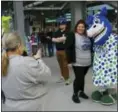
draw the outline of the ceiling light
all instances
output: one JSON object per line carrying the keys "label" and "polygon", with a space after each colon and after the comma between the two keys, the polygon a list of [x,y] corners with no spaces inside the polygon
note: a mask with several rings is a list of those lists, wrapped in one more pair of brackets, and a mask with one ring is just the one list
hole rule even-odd
{"label": "ceiling light", "polygon": [[42,1],[37,1],[39,2],[34,2],[25,6],[25,8],[27,8],[35,6],[39,4],[42,4],[44,2]]}
{"label": "ceiling light", "polygon": [[42,15],[44,15],[43,11],[41,14]]}
{"label": "ceiling light", "polygon": [[117,13],[117,10],[115,10],[115,13]]}

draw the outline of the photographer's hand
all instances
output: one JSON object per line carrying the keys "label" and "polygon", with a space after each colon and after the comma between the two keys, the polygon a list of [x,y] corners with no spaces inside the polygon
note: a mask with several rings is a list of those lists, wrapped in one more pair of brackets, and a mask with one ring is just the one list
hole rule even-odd
{"label": "photographer's hand", "polygon": [[34,57],[36,60],[41,58],[42,57],[42,53],[41,49],[39,49],[36,54],[35,56],[34,54]]}

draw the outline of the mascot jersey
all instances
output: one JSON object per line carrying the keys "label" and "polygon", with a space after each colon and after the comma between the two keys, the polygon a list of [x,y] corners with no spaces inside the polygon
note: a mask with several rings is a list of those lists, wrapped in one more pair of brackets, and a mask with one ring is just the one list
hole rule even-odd
{"label": "mascot jersey", "polygon": [[117,85],[117,80],[118,70],[117,72],[118,66],[118,35],[114,34],[112,34],[112,28],[110,23],[106,17],[107,12],[106,8],[103,8],[100,13],[97,14],[93,16],[88,16],[87,21],[86,21],[89,26],[87,33],[89,37],[93,37],[94,39],[94,53],[93,70],[93,82],[95,86],[101,87],[105,87],[107,88],[112,87]]}

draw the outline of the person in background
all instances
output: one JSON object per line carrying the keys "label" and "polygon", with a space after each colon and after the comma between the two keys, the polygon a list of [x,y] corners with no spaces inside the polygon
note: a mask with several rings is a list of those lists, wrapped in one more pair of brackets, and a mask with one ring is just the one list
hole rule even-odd
{"label": "person in background", "polygon": [[37,35],[38,39],[38,43],[40,46],[41,42],[41,32],[39,28],[39,31]]}
{"label": "person in background", "polygon": [[35,34],[36,28],[34,26],[32,29],[31,40],[33,44],[35,41]]}
{"label": "person in background", "polygon": [[2,89],[4,92],[6,98],[5,107],[7,107],[5,111],[11,111],[9,110],[16,111],[41,111],[43,105],[42,100],[47,93],[48,92],[47,89],[46,83],[51,75],[51,72],[49,68],[43,61],[41,58],[41,52],[42,51],[38,50],[37,54],[32,57],[27,57],[21,56],[23,53],[23,47],[20,36],[16,33],[14,32],[7,35],[6,36],[4,40],[5,42],[5,49],[3,54],[2,55],[2,76],[6,79],[2,85]]}
{"label": "person in background", "polygon": [[47,56],[47,44],[46,31],[42,30],[40,34],[40,37],[43,48],[43,56]]}
{"label": "person in background", "polygon": [[48,45],[47,34],[48,30],[47,32],[47,28],[45,28],[44,33],[44,39],[45,51],[45,56],[49,56],[48,51]]}
{"label": "person in background", "polygon": [[51,42],[53,34],[52,29],[48,29],[50,30],[47,32],[47,38],[46,36],[47,40],[48,48],[49,57],[52,57],[54,54],[54,48],[52,40]]}
{"label": "person in background", "polygon": [[68,85],[71,83],[69,75],[69,71],[68,66],[67,59],[65,51],[65,42],[64,42],[66,38],[68,35],[68,31],[66,30],[67,24],[66,26],[67,22],[65,19],[64,17],[64,19],[62,18],[63,19],[59,21],[59,28],[55,33],[53,36],[52,41],[56,44],[56,48],[57,52],[56,50],[57,58],[60,68],[62,77],[61,78],[58,82],[60,83],[61,82],[65,81],[65,84]]}
{"label": "person in background", "polygon": [[81,97],[85,99],[88,99],[88,96],[86,95],[84,90],[85,86],[85,77],[88,71],[91,64],[91,42],[89,38],[87,37],[86,30],[86,25],[84,21],[85,20],[79,20],[76,25],[75,27],[75,31],[74,35],[72,32],[71,35],[67,38],[66,39],[66,52],[69,65],[70,64],[72,64],[75,75],[75,79],[73,83],[73,94],[72,98],[73,102],[78,103],[80,103],[80,101],[79,97]]}

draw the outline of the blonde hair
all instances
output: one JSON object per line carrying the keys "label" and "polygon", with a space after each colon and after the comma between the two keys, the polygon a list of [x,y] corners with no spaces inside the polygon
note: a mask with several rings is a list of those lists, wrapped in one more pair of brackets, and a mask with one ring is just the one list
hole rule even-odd
{"label": "blonde hair", "polygon": [[2,75],[5,76],[7,75],[7,72],[9,64],[9,59],[7,54],[7,50],[13,49],[17,49],[17,48],[21,43],[22,45],[22,41],[19,35],[15,32],[11,33],[9,33],[4,35],[3,38],[3,42],[2,40],[3,45],[2,48],[3,46],[2,59],[2,68],[1,72],[2,70]]}

